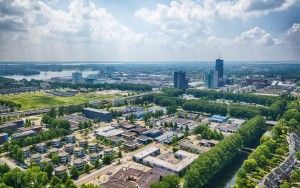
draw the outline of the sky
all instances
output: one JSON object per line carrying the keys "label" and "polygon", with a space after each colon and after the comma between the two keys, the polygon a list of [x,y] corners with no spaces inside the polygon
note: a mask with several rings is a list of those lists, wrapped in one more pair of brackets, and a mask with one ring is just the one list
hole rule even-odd
{"label": "sky", "polygon": [[300,0],[167,0],[23,0],[0,0],[0,61],[133,61],[138,62],[151,61],[212,61],[220,56],[224,59],[230,61],[300,61]]}

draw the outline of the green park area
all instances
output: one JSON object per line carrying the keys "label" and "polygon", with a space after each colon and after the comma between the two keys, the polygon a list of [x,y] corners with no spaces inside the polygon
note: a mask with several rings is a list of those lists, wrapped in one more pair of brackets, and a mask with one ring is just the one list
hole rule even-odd
{"label": "green park area", "polygon": [[44,92],[36,92],[32,93],[24,93],[13,95],[4,95],[0,96],[1,100],[10,101],[19,104],[21,104],[21,109],[19,110],[26,110],[33,109],[46,108],[58,106],[63,105],[73,105],[85,103],[91,100],[99,99],[107,99],[112,98],[116,95],[101,95],[93,93],[78,94],[74,96],[65,97],[59,96],[55,96],[48,94]]}

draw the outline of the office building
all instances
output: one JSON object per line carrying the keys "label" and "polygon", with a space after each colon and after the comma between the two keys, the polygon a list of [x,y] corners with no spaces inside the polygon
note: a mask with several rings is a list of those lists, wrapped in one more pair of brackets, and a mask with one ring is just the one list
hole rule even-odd
{"label": "office building", "polygon": [[111,121],[112,119],[112,113],[108,111],[100,110],[92,108],[84,108],[82,112],[87,118],[95,119],[103,121]]}
{"label": "office building", "polygon": [[224,64],[224,61],[223,60],[219,58],[219,59],[216,60],[215,67],[215,71],[219,72],[218,73],[218,78],[223,78],[223,70],[224,66],[223,68]]}
{"label": "office building", "polygon": [[177,89],[182,89],[184,90],[188,88],[188,79],[186,77],[186,72],[180,71],[176,72],[174,72],[174,88]]}
{"label": "office building", "polygon": [[217,88],[218,84],[218,71],[212,70],[211,70],[209,74],[207,76],[206,80],[208,88],[212,88],[213,89]]}
{"label": "office building", "polygon": [[78,83],[81,82],[82,78],[82,73],[80,72],[75,72],[73,73],[72,74],[72,79],[74,83]]}

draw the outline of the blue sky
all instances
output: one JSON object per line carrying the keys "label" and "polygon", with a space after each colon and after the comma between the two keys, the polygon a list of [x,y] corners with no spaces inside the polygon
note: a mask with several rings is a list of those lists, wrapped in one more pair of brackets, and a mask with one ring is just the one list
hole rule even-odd
{"label": "blue sky", "polygon": [[225,60],[260,61],[276,60],[281,61],[300,61],[300,0],[176,0],[172,1],[166,0],[63,0],[0,0],[0,60],[24,61],[212,61],[220,54]]}

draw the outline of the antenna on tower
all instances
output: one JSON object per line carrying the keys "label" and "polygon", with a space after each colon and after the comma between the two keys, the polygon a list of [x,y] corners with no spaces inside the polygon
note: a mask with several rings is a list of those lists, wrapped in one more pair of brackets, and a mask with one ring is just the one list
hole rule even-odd
{"label": "antenna on tower", "polygon": [[220,56],[221,50],[219,48],[219,59],[221,59],[221,54]]}

